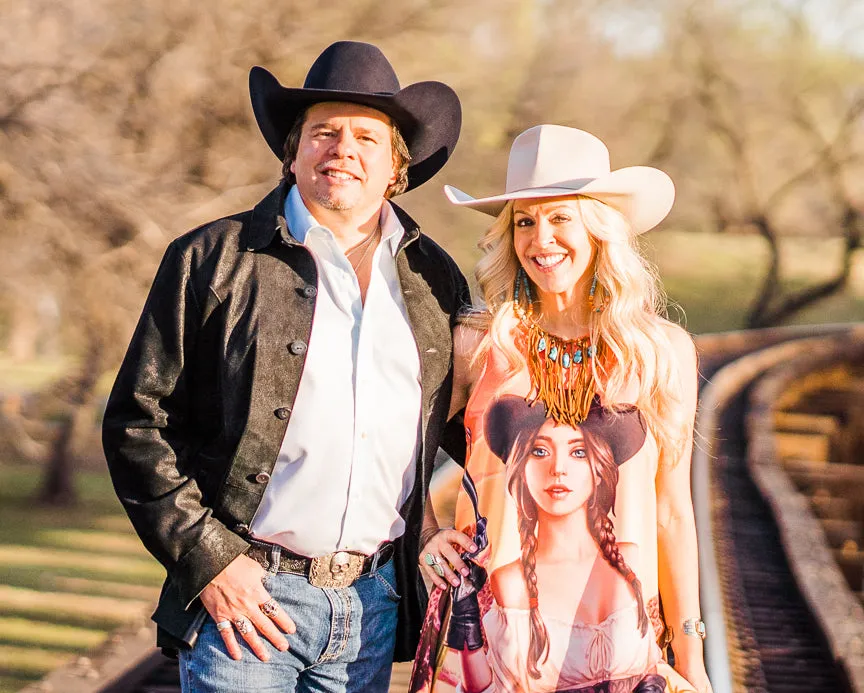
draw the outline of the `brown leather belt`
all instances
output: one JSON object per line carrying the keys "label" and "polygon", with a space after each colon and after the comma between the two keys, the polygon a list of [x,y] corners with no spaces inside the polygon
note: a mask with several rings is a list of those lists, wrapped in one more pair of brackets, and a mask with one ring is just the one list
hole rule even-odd
{"label": "brown leather belt", "polygon": [[283,547],[255,539],[249,539],[251,546],[246,555],[255,560],[267,570],[272,570],[273,558],[278,555],[278,565],[275,571],[305,576],[313,586],[329,588],[340,588],[350,586],[362,575],[369,573],[373,567],[381,567],[394,556],[394,546],[392,542],[386,542],[372,555],[348,551],[339,551],[319,557],[313,558],[294,553]]}

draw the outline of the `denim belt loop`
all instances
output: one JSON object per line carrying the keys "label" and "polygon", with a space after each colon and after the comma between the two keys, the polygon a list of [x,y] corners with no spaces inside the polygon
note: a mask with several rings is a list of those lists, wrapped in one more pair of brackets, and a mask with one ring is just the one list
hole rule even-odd
{"label": "denim belt loop", "polygon": [[271,550],[268,571],[273,574],[278,574],[279,570],[281,554],[281,545],[274,543],[270,545]]}
{"label": "denim belt loop", "polygon": [[381,556],[380,547],[375,552],[372,559],[372,563],[370,569],[370,573],[375,573],[378,568],[380,556]]}

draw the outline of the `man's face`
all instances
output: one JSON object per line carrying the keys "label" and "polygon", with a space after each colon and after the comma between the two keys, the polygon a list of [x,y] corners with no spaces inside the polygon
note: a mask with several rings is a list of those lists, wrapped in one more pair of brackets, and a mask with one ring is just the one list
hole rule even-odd
{"label": "man's face", "polygon": [[304,200],[334,211],[345,211],[380,205],[387,189],[396,179],[391,137],[391,125],[389,117],[377,110],[357,104],[338,102],[326,102],[313,105],[308,109],[302,129],[296,157],[289,168],[294,173],[299,191]]}

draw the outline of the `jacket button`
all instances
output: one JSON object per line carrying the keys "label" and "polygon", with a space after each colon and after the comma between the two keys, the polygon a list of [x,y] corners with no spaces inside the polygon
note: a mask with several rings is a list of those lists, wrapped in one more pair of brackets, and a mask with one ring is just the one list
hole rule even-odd
{"label": "jacket button", "polygon": [[259,472],[255,477],[255,482],[262,484],[269,482],[271,475],[265,472]]}
{"label": "jacket button", "polygon": [[250,530],[249,526],[244,523],[240,523],[235,526],[234,531],[238,534],[242,536],[249,534]]}
{"label": "jacket button", "polygon": [[275,410],[274,413],[277,418],[281,420],[285,420],[289,418],[291,412],[290,408],[280,407]]}
{"label": "jacket button", "polygon": [[307,344],[301,340],[296,340],[291,342],[288,346],[290,353],[294,355],[302,355],[306,353],[307,349]]}
{"label": "jacket button", "polygon": [[313,286],[305,286],[302,290],[302,295],[307,298],[314,298],[317,294],[317,288]]}

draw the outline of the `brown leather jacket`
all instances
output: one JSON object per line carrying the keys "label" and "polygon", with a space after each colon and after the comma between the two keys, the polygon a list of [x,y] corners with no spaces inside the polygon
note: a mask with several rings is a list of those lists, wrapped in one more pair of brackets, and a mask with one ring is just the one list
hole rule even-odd
{"label": "brown leather jacket", "polygon": [[[170,649],[192,646],[206,614],[197,595],[226,565],[249,547],[245,536],[264,492],[291,415],[305,359],[317,293],[317,269],[311,254],[289,234],[283,214],[286,189],[283,183],[251,210],[207,224],[173,241],[165,253],[109,399],[103,423],[103,445],[116,491],[145,547],[165,566],[167,577],[154,618],[159,627],[158,645]],[[420,230],[405,212],[393,205],[406,232],[395,258],[402,291],[421,361],[423,438],[414,489],[401,510],[408,529],[397,543],[395,562],[401,599],[395,660],[413,659],[427,598],[417,567],[423,510],[434,461],[444,432],[452,385],[452,332],[458,312],[471,301],[466,281],[453,260]],[[458,443],[461,431],[449,436]]]}

